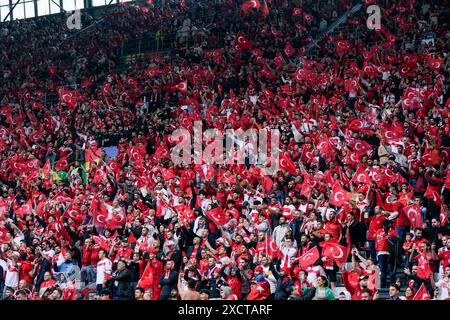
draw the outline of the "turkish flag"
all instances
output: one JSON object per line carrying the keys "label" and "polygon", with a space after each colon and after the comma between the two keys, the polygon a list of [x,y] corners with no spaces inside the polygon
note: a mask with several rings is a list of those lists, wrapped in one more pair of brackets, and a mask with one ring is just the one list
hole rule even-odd
{"label": "turkish flag", "polygon": [[315,263],[320,257],[320,255],[317,247],[315,246],[309,250],[299,257],[299,261],[300,267],[304,270],[309,266]]}
{"label": "turkish flag", "polygon": [[270,237],[270,236],[267,235],[265,239],[265,249],[266,253],[268,256],[272,256],[273,258],[277,258],[282,257],[282,254],[277,245]]}
{"label": "turkish flag", "polygon": [[18,208],[14,208],[14,213],[22,217],[27,214],[31,213],[33,204],[32,203],[31,199],[30,198],[27,202]]}
{"label": "turkish flag", "polygon": [[422,283],[419,289],[414,296],[412,300],[430,300],[430,296],[428,291],[424,283]]}
{"label": "turkish flag", "polygon": [[352,194],[343,189],[340,185],[336,183],[333,187],[331,193],[329,202],[333,205],[339,207],[343,205],[346,202],[352,199]]}
{"label": "turkish flag", "polygon": [[338,244],[338,243],[328,241],[328,242],[323,243],[323,247],[322,256],[326,257],[333,260],[338,264],[342,264],[346,262],[349,251],[348,248]]}
{"label": "turkish flag", "polygon": [[286,171],[291,174],[296,175],[297,171],[297,169],[294,163],[289,155],[285,153],[283,154],[281,153],[280,152],[278,162],[279,160],[279,166],[281,169]]}
{"label": "turkish flag", "polygon": [[349,41],[347,40],[340,40],[336,42],[336,54],[340,56],[340,55],[344,55],[343,54],[351,49],[351,45]]}
{"label": "turkish flag", "polygon": [[381,129],[382,137],[388,142],[392,142],[401,141],[404,135],[404,130],[402,126],[400,125],[394,125],[388,126],[390,125],[385,125],[381,127]]}
{"label": "turkish flag", "polygon": [[370,132],[369,128],[366,124],[364,120],[360,119],[355,119],[351,121],[348,126],[348,129],[352,131],[356,131],[365,133],[369,133]]}
{"label": "turkish flag", "polygon": [[439,193],[432,189],[428,186],[428,187],[424,195],[425,198],[429,199],[433,199],[434,203],[438,206],[441,206],[443,203],[441,198],[440,197]]}
{"label": "turkish flag", "polygon": [[90,212],[93,216],[94,221],[94,225],[99,226],[106,226],[106,221],[108,217],[108,211],[100,202],[97,196],[94,196],[93,201],[92,199],[91,205],[89,210]]}
{"label": "turkish flag", "polygon": [[163,178],[163,179],[165,182],[176,177],[172,169],[161,168],[160,170],[162,174]]}
{"label": "turkish flag", "polygon": [[292,16],[301,16],[303,11],[303,9],[301,8],[294,8],[292,14]]}
{"label": "turkish flag", "polygon": [[349,141],[349,145],[352,149],[353,147],[354,152],[360,155],[364,154],[368,155],[371,150],[372,150],[372,146],[365,141],[363,140],[353,139]]}
{"label": "turkish flag", "polygon": [[417,276],[425,280],[425,279],[429,279],[430,277],[431,272],[430,265],[426,257],[422,252],[418,260],[418,267]]}
{"label": "turkish flag", "polygon": [[104,171],[98,168],[97,169],[93,177],[92,181],[94,184],[98,184],[102,183],[102,182],[106,177],[106,175]]}
{"label": "turkish flag", "polygon": [[[119,208],[114,208],[114,209],[107,217],[105,226],[110,229],[117,229],[119,228],[126,223],[126,219],[125,208],[123,207],[117,207]],[[102,203],[100,205],[103,207]]]}
{"label": "turkish flag", "polygon": [[168,146],[162,145],[164,146],[159,146],[156,150],[154,155],[153,156],[157,158],[155,159],[170,159],[170,153],[167,147]]}
{"label": "turkish flag", "polygon": [[408,218],[410,222],[411,226],[411,228],[423,228],[423,221],[420,206],[416,205],[411,205],[403,208],[404,212]]}
{"label": "turkish flag", "polygon": [[69,166],[68,167],[68,162],[67,157],[62,157],[57,161],[55,163],[55,169],[58,171],[67,171]]}
{"label": "turkish flag", "polygon": [[174,86],[174,89],[179,91],[185,94],[186,92],[187,94],[187,80],[186,80],[184,81],[183,81]]}
{"label": "turkish flag", "polygon": [[371,180],[371,179],[368,173],[361,167],[360,166],[354,175],[351,181],[360,184],[358,183],[362,183],[365,184],[370,182]]}
{"label": "turkish flag", "polygon": [[47,160],[42,169],[41,173],[43,178],[46,179],[50,177],[51,167],[50,161],[48,160]]}
{"label": "turkish flag", "polygon": [[240,33],[239,32],[236,38],[235,45],[237,48],[238,49],[243,50],[247,50],[251,48],[252,47],[252,43],[244,36]]}
{"label": "turkish flag", "polygon": [[73,200],[73,198],[69,197],[68,196],[63,194],[62,191],[60,191],[53,197],[52,197],[50,201],[66,202],[70,202],[70,204]]}
{"label": "turkish flag", "polygon": [[251,291],[247,297],[247,300],[267,300],[271,293],[270,288],[270,284],[265,280],[258,282],[252,287]]}
{"label": "turkish flag", "polygon": [[294,47],[289,43],[287,44],[286,45],[286,46],[284,50],[284,53],[289,57],[290,57],[295,54],[296,51]]}
{"label": "turkish flag", "polygon": [[219,206],[215,208],[205,212],[206,216],[211,220],[218,226],[219,226],[226,224],[229,220],[229,219],[226,214],[223,210],[222,207]]}
{"label": "turkish flag", "polygon": [[110,248],[106,239],[105,239],[101,236],[92,236],[93,239],[96,244],[101,248],[109,252]]}
{"label": "turkish flag", "polygon": [[251,9],[258,9],[262,6],[261,5],[259,1],[260,0],[250,0],[248,1],[243,3],[241,7],[245,15]]}
{"label": "turkish flag", "polygon": [[80,223],[82,222],[85,216],[85,214],[77,207],[70,205],[66,210],[63,215],[63,217],[68,218],[70,218]]}

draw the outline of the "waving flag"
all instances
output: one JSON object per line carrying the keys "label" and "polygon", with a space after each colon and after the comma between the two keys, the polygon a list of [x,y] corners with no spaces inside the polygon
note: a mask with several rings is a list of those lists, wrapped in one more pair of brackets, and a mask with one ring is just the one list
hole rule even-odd
{"label": "waving flag", "polygon": [[327,257],[330,259],[334,260],[337,264],[341,265],[345,263],[347,259],[349,251],[348,248],[345,247],[337,243],[333,242],[325,242],[324,244],[323,242],[323,247],[322,256]]}
{"label": "waving flag", "polygon": [[411,228],[422,228],[423,226],[423,221],[420,206],[416,205],[411,205],[407,207],[404,207],[403,209],[410,222],[411,226]]}
{"label": "waving flag", "polygon": [[267,1],[264,1],[263,9],[262,12],[262,16],[265,17],[269,15],[269,9],[267,3]]}
{"label": "waving flag", "polygon": [[247,295],[247,300],[264,300],[268,299],[271,293],[270,288],[270,284],[265,280],[258,282],[252,287],[250,292],[248,296]]}
{"label": "waving flag", "polygon": [[180,91],[180,92],[185,94],[186,92],[187,94],[187,80],[183,81],[174,86],[174,89]]}
{"label": "waving flag", "polygon": [[238,33],[237,37],[236,38],[235,44],[237,48],[238,49],[243,50],[247,50],[251,48],[252,47],[252,43],[241,33]]}
{"label": "waving flag", "polygon": [[259,0],[250,0],[248,1],[243,3],[241,7],[245,15],[251,9],[256,9],[258,10],[261,6],[261,5]]}
{"label": "waving flag", "polygon": [[32,203],[31,199],[24,204],[18,208],[16,209],[14,209],[15,214],[16,214],[22,217],[27,214],[31,213],[33,204]]}
{"label": "waving flag", "polygon": [[276,242],[271,239],[269,235],[266,235],[265,242],[265,251],[267,255],[276,258],[282,257],[282,254],[277,245]]}
{"label": "waving flag", "polygon": [[344,203],[352,199],[352,194],[343,189],[339,184],[335,184],[333,187],[330,197],[330,201],[329,199],[330,204],[334,205],[338,207],[342,206]]}
{"label": "waving flag", "polygon": [[421,253],[419,258],[418,261],[418,267],[417,276],[425,280],[430,278],[431,270],[429,262],[424,253]]}
{"label": "waving flag", "polygon": [[317,247],[315,246],[309,250],[299,257],[299,263],[302,270],[306,270],[306,268],[315,263],[320,257],[320,255]]}
{"label": "waving flag", "polygon": [[205,212],[206,216],[218,226],[221,226],[225,224],[229,221],[229,219],[226,214],[223,210],[222,207],[219,206],[215,208]]}
{"label": "waving flag", "polygon": [[353,182],[366,184],[370,182],[371,180],[371,179],[368,173],[361,167],[360,166],[354,175],[351,181]]}
{"label": "waving flag", "polygon": [[291,158],[288,154],[279,154],[279,160],[278,158],[279,164],[279,168],[284,170],[291,174],[295,175],[297,173],[297,169],[294,163]]}
{"label": "waving flag", "polygon": [[412,300],[430,300],[430,296],[426,287],[424,283],[423,282],[414,296]]}

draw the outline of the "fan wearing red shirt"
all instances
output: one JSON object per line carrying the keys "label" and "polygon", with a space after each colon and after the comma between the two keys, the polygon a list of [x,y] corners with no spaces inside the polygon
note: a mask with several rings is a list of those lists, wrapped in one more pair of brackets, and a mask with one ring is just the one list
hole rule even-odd
{"label": "fan wearing red shirt", "polygon": [[19,271],[19,280],[25,280],[25,281],[28,285],[32,285],[34,283],[34,279],[35,277],[38,264],[34,263],[34,257],[25,253],[21,253],[21,267]]}
{"label": "fan wearing red shirt", "polygon": [[376,206],[374,209],[375,214],[371,221],[369,225],[367,238],[368,240],[370,252],[370,256],[372,259],[376,259],[375,238],[375,233],[383,228],[383,221],[387,219],[388,214],[387,212],[382,210],[380,206]]}
{"label": "fan wearing red shirt", "polygon": [[341,240],[342,234],[342,225],[338,222],[336,218],[336,214],[334,210],[330,210],[328,214],[328,217],[326,217],[326,221],[324,225],[324,228],[328,234],[329,233],[332,237],[332,240],[338,242]]}
{"label": "fan wearing red shirt", "polygon": [[383,223],[383,228],[375,232],[375,248],[377,252],[377,261],[380,268],[380,273],[381,287],[386,287],[386,283],[388,275],[391,274],[391,281],[396,277],[391,273],[389,261],[390,257],[388,239],[390,237],[397,236],[396,231],[391,229],[392,221],[386,219]]}

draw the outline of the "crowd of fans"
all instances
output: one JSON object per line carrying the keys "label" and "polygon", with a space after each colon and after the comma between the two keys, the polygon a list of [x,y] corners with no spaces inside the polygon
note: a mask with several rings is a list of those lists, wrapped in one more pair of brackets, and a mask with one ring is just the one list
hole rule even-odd
{"label": "crowd of fans", "polygon": [[[450,273],[450,239],[449,216],[450,195],[449,48],[448,12],[445,1],[391,0],[362,2],[364,7],[331,33],[324,31],[355,4],[350,1],[276,0],[161,1],[125,3],[94,17],[83,12],[83,31],[67,30],[64,14],[0,24],[0,244],[0,294],[4,300],[62,300],[85,299],[144,300],[213,299],[236,300],[383,300],[380,292],[386,289],[390,300],[448,300]],[[181,127],[191,131],[195,121],[202,121],[203,128],[280,130],[280,170],[272,177],[253,164],[173,164],[171,152],[178,141],[170,134]],[[136,39],[156,40],[161,50],[139,56],[128,69],[121,69],[120,46]],[[381,29],[367,29],[365,8],[373,3],[381,7]]]}

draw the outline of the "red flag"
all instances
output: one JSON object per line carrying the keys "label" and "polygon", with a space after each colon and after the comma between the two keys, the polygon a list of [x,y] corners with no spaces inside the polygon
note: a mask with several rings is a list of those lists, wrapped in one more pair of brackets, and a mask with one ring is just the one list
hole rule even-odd
{"label": "red flag", "polygon": [[76,286],[76,281],[75,279],[69,283],[64,289],[62,289],[63,296],[63,300],[76,300],[77,289]]}
{"label": "red flag", "polygon": [[267,193],[269,193],[272,189],[273,183],[272,179],[268,176],[264,176],[262,179],[262,186]]}
{"label": "red flag", "polygon": [[98,168],[96,170],[92,180],[92,183],[96,184],[100,184],[106,177],[106,175],[104,171]]}
{"label": "red flag", "polygon": [[302,8],[294,8],[293,11],[292,16],[301,16],[303,11]]}
{"label": "red flag", "polygon": [[411,205],[407,207],[404,207],[403,209],[410,222],[411,226],[411,228],[423,228],[423,221],[420,206],[416,205]]}
{"label": "red flag", "polygon": [[57,161],[55,163],[55,169],[58,171],[67,171],[68,169],[68,162],[67,157],[62,157]]}
{"label": "red flag", "polygon": [[51,165],[49,160],[47,160],[42,169],[42,174],[43,178],[48,178],[50,177]]}
{"label": "red flag", "polygon": [[251,42],[244,36],[240,33],[239,32],[236,38],[236,42],[235,43],[238,48],[239,49],[243,50],[247,50],[251,48],[252,46]]}
{"label": "red flag", "polygon": [[266,1],[264,1],[263,9],[262,12],[262,16],[264,16],[265,17],[269,15],[269,11],[268,6]]}
{"label": "red flag", "polygon": [[248,1],[243,3],[241,7],[245,15],[251,9],[258,9],[262,6],[261,5],[259,1],[260,0],[250,0]]}
{"label": "red flag", "polygon": [[89,210],[90,212],[93,216],[94,221],[94,225],[99,226],[106,226],[106,221],[108,217],[108,211],[100,202],[97,196],[94,196],[93,201],[92,199],[91,205]]}
{"label": "red flag", "polygon": [[367,184],[365,183],[369,183],[371,180],[371,179],[367,172],[361,167],[359,167],[357,171],[354,175],[351,181],[353,182]]}
{"label": "red flag", "polygon": [[27,214],[31,213],[33,204],[32,203],[31,199],[30,198],[27,202],[18,208],[14,208],[15,215],[16,214],[22,217]]}
{"label": "red flag", "polygon": [[283,154],[281,153],[280,152],[278,162],[279,160],[279,167],[283,170],[287,171],[289,173],[294,175],[297,174],[297,169],[294,163],[289,155],[285,153]]}
{"label": "red flag", "polygon": [[287,44],[286,45],[286,46],[284,50],[284,53],[289,57],[290,57],[295,54],[296,51],[294,47],[289,43]]}
{"label": "red flag", "polygon": [[277,245],[270,237],[268,234],[265,239],[265,250],[267,255],[276,258],[282,257],[282,254]]}
{"label": "red flag", "polygon": [[270,288],[270,284],[265,280],[258,282],[252,287],[251,291],[247,297],[247,300],[267,300],[271,293]]}
{"label": "red flag", "polygon": [[160,170],[162,174],[164,182],[165,181],[167,181],[176,177],[172,169],[161,168]]}
{"label": "red flag", "polygon": [[330,241],[323,243],[323,250],[322,255],[329,258],[333,260],[338,264],[340,265],[346,262],[348,254],[348,248],[345,247],[334,242],[328,242]]}
{"label": "red flag", "polygon": [[206,216],[211,220],[217,225],[220,226],[226,224],[229,220],[229,219],[223,210],[222,207],[219,206],[215,208],[205,212]]}
{"label": "red flag", "polygon": [[349,41],[347,40],[340,40],[336,42],[336,54],[340,56],[340,55],[344,55],[343,54],[351,49],[351,45]]}
{"label": "red flag", "polygon": [[184,81],[183,81],[174,86],[174,90],[175,89],[185,94],[186,92],[187,94],[187,80],[186,80]]}
{"label": "red flag", "polygon": [[330,197],[330,201],[329,199],[330,204],[340,207],[341,206],[346,202],[352,199],[352,194],[343,189],[339,184],[335,184],[333,187]]}
{"label": "red flag", "polygon": [[315,263],[320,257],[320,255],[317,247],[315,246],[306,252],[300,257],[299,256],[299,261],[300,267],[304,270],[309,266]]}
{"label": "red flag", "polygon": [[425,198],[429,199],[433,199],[434,203],[438,206],[441,206],[443,203],[441,198],[440,197],[439,193],[432,189],[428,186],[428,187],[424,195]]}
{"label": "red flag", "polygon": [[108,251],[110,250],[107,240],[100,236],[92,236],[95,243],[98,244],[99,247],[104,249],[104,250]]}
{"label": "red flag", "polygon": [[412,300],[430,300],[430,296],[426,287],[424,283],[422,283],[419,289],[414,296]]}
{"label": "red flag", "polygon": [[424,253],[421,253],[419,258],[418,261],[418,267],[417,276],[424,280],[430,278],[431,270],[430,265]]}

